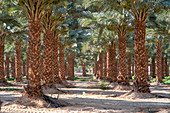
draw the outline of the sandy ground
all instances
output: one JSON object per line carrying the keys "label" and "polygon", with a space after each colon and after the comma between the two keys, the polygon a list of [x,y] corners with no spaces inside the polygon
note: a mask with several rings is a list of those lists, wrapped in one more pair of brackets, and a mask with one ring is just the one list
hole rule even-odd
{"label": "sandy ground", "polygon": [[[3,102],[3,107],[2,105],[1,112],[4,113],[116,113],[114,112],[123,113],[170,113],[170,85],[163,85],[159,86],[152,84],[151,85],[150,90],[151,88],[151,93],[162,96],[163,98],[137,99],[139,98],[129,98],[113,97],[116,95],[121,95],[130,91],[123,91],[110,89],[108,90],[104,90],[97,88],[89,88],[89,86],[100,84],[101,82],[86,80],[88,81],[83,81],[77,80],[75,81],[68,81],[70,82],[74,84],[75,84],[76,88],[61,88],[61,90],[63,90],[67,92],[67,93],[59,95],[59,99],[63,100],[69,103],[70,105],[66,107],[56,108],[30,108],[20,105],[10,105],[9,103],[13,102],[15,100],[22,95],[22,94],[17,91],[0,91],[0,97]],[[1,86],[0,88],[14,88],[23,90],[23,85],[25,84],[21,84],[17,86],[3,87]],[[49,94],[49,96],[56,97],[57,99],[58,94]]]}

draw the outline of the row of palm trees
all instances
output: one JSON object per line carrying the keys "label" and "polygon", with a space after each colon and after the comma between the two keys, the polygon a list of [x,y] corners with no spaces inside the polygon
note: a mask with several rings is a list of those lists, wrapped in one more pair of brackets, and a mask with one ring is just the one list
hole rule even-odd
{"label": "row of palm trees", "polygon": [[[162,79],[167,76],[169,76],[169,66],[167,61],[167,57],[162,57],[161,63],[159,62],[155,63],[155,57],[154,57],[152,58],[151,59],[151,63],[148,63],[148,61],[146,61],[148,65],[146,65],[146,78],[149,82],[150,79],[157,78],[156,82],[162,82]],[[108,75],[110,69],[109,68],[109,63],[108,65],[109,61],[108,63],[109,59],[109,56],[108,58],[109,51],[107,51],[105,52],[101,54],[100,53],[100,57],[98,61],[96,60],[93,70],[94,75],[99,79],[108,79],[109,81],[109,78],[113,78],[114,77],[109,77],[109,73]],[[117,79],[121,79],[122,78],[121,77],[117,75],[119,75],[118,71],[120,64],[118,67],[118,59],[116,59],[116,62],[115,62],[113,67],[112,68],[115,66],[116,68],[115,67],[116,72],[115,77],[117,80],[116,80],[119,84],[119,81],[122,85],[123,83],[124,82],[129,82],[128,80],[132,79],[132,75],[133,77],[135,72],[134,65],[133,56],[129,55],[125,55],[127,56],[126,58],[126,62],[124,66],[127,68],[125,71],[126,74],[124,75],[126,76],[125,79],[122,79],[123,81],[122,83]],[[159,78],[157,72],[158,72],[158,68],[155,68],[161,65],[162,69],[161,70],[161,77],[162,78],[158,79]],[[148,58],[146,55],[146,60],[148,60]],[[111,59],[112,61],[110,62],[113,62],[113,59]]]}
{"label": "row of palm trees", "polygon": [[[59,25],[64,21],[64,14],[53,9],[54,4],[58,4],[62,1],[58,0],[43,0],[20,0],[19,4],[27,14],[28,24],[29,29],[28,34],[29,42],[27,56],[28,85],[25,89],[27,93],[31,96],[41,96],[43,95],[42,91],[41,80],[47,85],[58,83],[66,80],[65,74],[66,70],[64,55],[65,45],[61,42],[65,34],[65,27]],[[126,63],[126,36],[128,32],[134,29],[135,31],[134,46],[135,52],[134,56],[135,72],[135,79],[134,81],[135,91],[144,92],[150,92],[146,77],[146,70],[147,68],[145,43],[146,27],[146,21],[149,16],[154,13],[156,13],[161,10],[154,7],[154,9],[149,5],[154,3],[149,3],[141,2],[141,4],[138,4],[139,1],[132,2],[133,1],[121,2],[121,4],[117,4],[119,7],[123,7],[123,10],[127,10],[131,16],[134,20],[135,27],[131,26],[122,20],[120,23],[116,23],[114,19],[109,20],[109,25],[106,26],[110,30],[114,30],[118,36],[119,62],[116,62],[116,43],[115,36],[112,37],[111,45],[108,44],[109,47],[106,49],[107,53],[100,53],[99,62],[95,57],[95,74],[99,70],[98,74],[100,75],[99,77],[103,78],[103,73],[107,76],[109,80],[125,85],[129,85],[129,82],[126,76],[127,72]],[[74,56],[70,48],[71,53],[68,53],[68,75],[68,79],[73,79],[74,75]],[[0,43],[1,48],[0,53],[0,74],[1,76],[0,80],[4,80],[3,59],[4,61],[4,38],[0,38],[1,42]],[[20,62],[15,63],[16,70],[16,79],[20,80],[21,71],[19,71],[21,64]],[[20,60],[20,45],[16,43],[16,56],[15,60],[18,61]],[[43,32],[43,60],[41,56],[42,51],[41,42],[41,35]],[[104,73],[103,70],[103,54],[105,55]],[[85,63],[81,63],[83,64],[84,76],[85,74]],[[130,57],[129,55],[129,64],[128,69],[130,69]],[[157,58],[163,58],[158,53]],[[118,66],[115,65],[118,64],[119,66],[118,72],[116,71]],[[0,36],[4,35],[1,31]],[[59,67],[58,64],[58,55],[59,57]],[[76,23],[76,28],[79,27]],[[75,19],[75,23],[78,21]],[[160,75],[159,71],[157,75]],[[59,49],[59,55],[58,52],[58,47]],[[116,76],[119,72],[118,77]],[[75,28],[70,29],[74,30]],[[102,32],[102,28],[100,31]],[[89,9],[90,12],[90,6]]]}
{"label": "row of palm trees", "polygon": [[[130,18],[125,18],[127,16],[127,12],[124,17],[125,21],[116,17],[111,19],[111,21],[111,22],[104,25],[105,26],[110,30],[111,29],[117,33],[118,39],[119,61],[118,63],[119,67],[118,72],[118,76],[117,78],[116,69],[116,60],[115,43],[115,39],[113,38],[109,48],[104,50],[108,52],[107,57],[108,59],[104,62],[108,64],[107,65],[104,69],[107,67],[107,78],[111,77],[110,78],[114,81],[116,81],[120,84],[128,85],[129,82],[126,75],[126,44],[126,39],[127,33],[130,33],[126,30],[130,30],[130,31],[134,29],[134,50],[135,50],[134,54],[135,74],[135,78],[133,82],[134,87],[134,91],[139,92],[143,92],[145,93],[150,92],[149,87],[149,85],[147,81],[148,79],[147,72],[148,74],[147,68],[148,70],[148,60],[147,55],[148,55],[146,47],[146,25],[148,18],[152,15],[161,11],[165,7],[161,7],[165,5],[159,5],[163,2],[161,1],[141,1],[140,0],[134,1],[130,0],[118,3],[117,2],[119,9],[118,13],[120,12],[121,16],[126,10],[131,18],[130,20],[134,19],[132,23],[130,24],[126,20]],[[162,76],[162,64],[161,66],[162,60],[162,42],[158,41],[157,46],[157,70],[158,68],[157,75],[157,82],[161,82]],[[117,10],[116,8],[117,6],[113,7],[108,7],[115,4],[117,3],[113,2],[114,4],[110,1],[102,1],[98,0],[92,3],[96,2],[101,4],[107,7],[103,7],[106,11],[107,12],[110,8],[112,11],[114,7],[115,9],[113,10]],[[101,69],[103,69],[103,67],[101,68],[102,64],[100,58],[98,56],[99,60],[95,59],[95,66],[94,71],[96,74],[98,69],[100,70],[98,74],[102,76],[100,68]],[[159,33],[159,35],[168,36],[168,32],[163,34]],[[113,21],[112,20],[119,20],[118,24]],[[101,10],[101,9],[100,5],[99,5],[95,7],[100,7],[99,10]],[[107,3],[108,3],[107,6],[103,4]],[[128,25],[132,25],[129,28]],[[99,34],[103,32],[104,31],[100,32],[99,33]],[[130,68],[132,66],[129,66],[129,70]],[[98,51],[100,54],[102,53]],[[123,9],[120,8],[123,7]],[[134,28],[133,26],[134,23]]]}

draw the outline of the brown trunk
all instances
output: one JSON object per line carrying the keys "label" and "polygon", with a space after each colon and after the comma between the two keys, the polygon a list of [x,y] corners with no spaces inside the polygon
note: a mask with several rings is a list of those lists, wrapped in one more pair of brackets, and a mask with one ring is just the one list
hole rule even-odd
{"label": "brown trunk", "polygon": [[43,60],[43,72],[42,77],[44,80],[46,85],[54,83],[53,82],[53,41],[54,43],[53,37],[54,39],[53,34],[54,33],[50,30],[46,30],[44,34],[43,43],[44,47],[43,51],[44,49]]}
{"label": "brown trunk", "polygon": [[20,42],[16,42],[15,45],[15,54],[16,52],[15,61],[16,75],[16,82],[18,82],[22,81],[21,76],[21,43]]}
{"label": "brown trunk", "polygon": [[118,62],[116,58],[116,76],[118,76]]}
{"label": "brown trunk", "polygon": [[[117,75],[118,71],[117,73],[116,70],[118,66],[117,67],[118,64],[116,60],[116,48],[114,44],[113,54],[114,52],[113,57],[113,81],[116,82],[117,80],[117,79],[118,73]],[[119,69],[118,68],[118,70],[119,70]]]}
{"label": "brown trunk", "polygon": [[5,42],[4,37],[0,37],[0,82],[4,82],[5,81],[4,76],[5,76],[4,73],[4,48]]}
{"label": "brown trunk", "polygon": [[74,76],[73,71],[74,66],[73,62],[73,58],[72,54],[68,54],[67,57],[68,55],[68,78],[66,79],[71,80],[73,80]]}
{"label": "brown trunk", "polygon": [[106,79],[107,75],[107,52],[105,52],[104,57],[104,79]]}
{"label": "brown trunk", "polygon": [[163,75],[168,76],[169,76],[169,71],[168,73],[169,67],[168,68],[167,56],[165,59],[165,74]]}
{"label": "brown trunk", "polygon": [[165,66],[164,61],[164,57],[162,55],[162,65],[161,63],[162,67],[162,78],[164,78]]}
{"label": "brown trunk", "polygon": [[119,51],[119,65],[118,63],[119,67],[119,73],[117,78],[117,82],[120,84],[125,85],[129,85],[129,83],[126,77],[127,71],[126,56],[126,35],[124,35],[118,34],[118,39],[119,37],[118,43],[119,49],[118,47]]}
{"label": "brown trunk", "polygon": [[153,55],[152,62],[152,68],[151,75],[154,79],[155,77],[155,57]]}
{"label": "brown trunk", "polygon": [[99,79],[103,79],[103,53],[100,53],[99,58]]}
{"label": "brown trunk", "polygon": [[65,77],[65,65],[64,52],[65,49],[64,46],[60,46],[59,49],[59,74],[60,78],[62,81],[66,80]]}
{"label": "brown trunk", "polygon": [[145,41],[146,27],[146,23],[143,21],[141,21],[137,19],[135,19],[135,46],[134,50],[135,48],[135,78],[133,83],[134,85],[134,91],[137,92],[141,92],[145,93],[150,92],[149,85],[147,82],[145,75],[146,66],[145,53]]}
{"label": "brown trunk", "polygon": [[22,70],[23,76],[26,76],[26,64],[24,60],[23,61],[23,69]]}
{"label": "brown trunk", "polygon": [[146,71],[145,72],[146,80],[149,80],[148,71],[148,59],[149,55],[148,57],[148,51],[146,49],[146,55],[145,53],[146,59]]}
{"label": "brown trunk", "polygon": [[116,57],[115,59],[116,55],[116,50],[113,44],[112,44],[108,51],[108,57],[107,55],[108,59],[107,57],[108,61],[107,59],[108,69],[108,73],[107,78],[112,81],[116,82],[117,81],[116,68]]}
{"label": "brown trunk", "polygon": [[73,79],[74,77],[74,56],[71,57],[72,65],[71,63],[72,70],[71,73],[72,71],[71,75]]}
{"label": "brown trunk", "polygon": [[156,71],[157,71],[156,81],[157,83],[161,83],[162,81],[162,43],[160,42],[158,42],[157,45],[156,49],[157,48],[156,56],[157,62],[157,67]]}
{"label": "brown trunk", "polygon": [[53,82],[56,83],[60,83],[61,81],[59,76],[59,72],[58,61],[58,36],[55,38],[54,39],[53,44],[54,42],[53,47],[53,53],[54,51],[53,58],[53,66],[54,70],[53,68],[54,73],[53,71],[54,77]]}
{"label": "brown trunk", "polygon": [[82,62],[82,76],[86,76],[86,66],[85,62]]}
{"label": "brown trunk", "polygon": [[68,74],[68,67],[67,66],[69,65],[65,64],[65,78]]}
{"label": "brown trunk", "polygon": [[132,78],[131,73],[131,57],[132,56],[128,55],[128,78],[131,79]]}
{"label": "brown trunk", "polygon": [[9,58],[6,54],[6,56],[5,69],[5,73],[6,79],[7,79],[11,78],[9,76]]}
{"label": "brown trunk", "polygon": [[27,80],[29,76],[29,51],[28,49],[27,55],[27,59],[26,66],[27,64],[26,75]]}
{"label": "brown trunk", "polygon": [[29,79],[28,86],[29,87],[25,88],[27,94],[29,94],[31,96],[36,96],[40,97],[44,95],[43,94],[41,84],[41,71],[42,71],[40,66],[41,62],[41,38],[40,40],[41,32],[41,21],[39,18],[36,22],[34,19],[29,18],[28,22],[29,28],[29,49],[28,47],[29,53],[29,76],[28,81]]}
{"label": "brown trunk", "polygon": [[12,58],[11,67],[11,77],[14,77],[15,79],[15,58],[16,57]]}

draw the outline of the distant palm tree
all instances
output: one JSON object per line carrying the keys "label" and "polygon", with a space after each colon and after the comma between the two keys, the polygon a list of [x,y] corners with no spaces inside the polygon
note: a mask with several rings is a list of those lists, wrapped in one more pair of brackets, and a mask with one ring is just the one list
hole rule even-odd
{"label": "distant palm tree", "polygon": [[[4,78],[5,74],[4,76],[4,55],[5,41],[6,36],[9,32],[9,30],[7,30],[7,28],[9,25],[20,26],[20,25],[14,18],[14,17],[8,15],[8,13],[4,12],[4,14],[2,15],[0,15],[0,49],[1,47],[0,52],[0,82],[5,82],[6,80]],[[5,23],[6,25],[5,29],[3,25]]]}
{"label": "distant palm tree", "polygon": [[60,45],[59,48],[59,75],[61,80],[64,81],[66,80],[65,75],[65,61],[64,57],[65,51],[65,47],[62,45]]}
{"label": "distant palm tree", "polygon": [[9,57],[10,56],[6,55],[5,68],[5,73],[6,79],[9,79],[10,78],[9,73]]}
{"label": "distant palm tree", "polygon": [[82,63],[82,76],[86,76],[86,64],[83,60]]}
{"label": "distant palm tree", "polygon": [[18,82],[22,81],[21,76],[21,42],[19,41],[15,41],[15,55],[16,53],[15,58],[15,65],[16,69],[15,67],[16,71],[14,72],[16,72],[15,76],[16,74],[16,82]]}

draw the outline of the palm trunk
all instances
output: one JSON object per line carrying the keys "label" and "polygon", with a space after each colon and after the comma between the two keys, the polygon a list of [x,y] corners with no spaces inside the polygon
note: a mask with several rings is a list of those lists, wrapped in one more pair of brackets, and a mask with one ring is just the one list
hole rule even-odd
{"label": "palm trunk", "polygon": [[103,53],[100,53],[99,58],[99,79],[103,79]]}
{"label": "palm trunk", "polygon": [[54,39],[53,34],[54,33],[50,30],[46,30],[44,34],[43,42],[44,46],[44,47],[43,51],[44,49],[43,62],[43,73],[42,75],[46,85],[52,84],[53,82],[53,40],[54,42],[53,37]]}
{"label": "palm trunk", "polygon": [[53,66],[54,70],[53,68],[54,73],[53,71],[54,77],[54,81],[52,82],[56,83],[60,83],[61,81],[59,76],[59,72],[58,61],[58,35],[55,39],[54,37],[54,41],[53,44],[54,42],[53,47],[53,53],[54,51],[53,58]]}
{"label": "palm trunk", "polygon": [[26,64],[24,60],[23,61],[23,67],[22,72],[24,77],[26,74]]}
{"label": "palm trunk", "polygon": [[60,78],[62,81],[66,80],[65,77],[65,65],[64,52],[65,49],[64,46],[60,46],[59,49],[59,74]]}
{"label": "palm trunk", "polygon": [[160,42],[158,42],[157,45],[156,60],[157,58],[157,67],[156,71],[157,71],[156,81],[157,83],[161,83],[162,81],[162,43]]}
{"label": "palm trunk", "polygon": [[131,73],[131,57],[132,56],[128,55],[128,78],[131,79],[132,78]]}
{"label": "palm trunk", "polygon": [[71,67],[71,63],[72,63],[71,59],[71,55],[69,54],[67,54],[68,66],[67,64],[68,68],[67,66],[68,70],[68,75],[67,79],[70,80],[74,79],[71,77],[71,69],[72,71]]}
{"label": "palm trunk", "polygon": [[119,49],[118,47],[119,51],[119,74],[117,78],[118,83],[124,85],[129,85],[129,83],[127,79],[126,78],[127,71],[126,58],[126,35],[124,35],[118,34],[119,39],[118,43]]}
{"label": "palm trunk", "polygon": [[5,75],[7,79],[11,78],[9,76],[9,58],[6,54],[6,56],[5,69]]}
{"label": "palm trunk", "polygon": [[106,79],[107,75],[107,52],[105,52],[104,57],[104,79]]}
{"label": "palm trunk", "polygon": [[169,71],[168,73],[169,67],[168,68],[167,56],[165,59],[165,76],[169,76]]}
{"label": "palm trunk", "polygon": [[146,80],[149,80],[148,71],[148,59],[149,55],[148,57],[148,51],[146,49],[146,55],[145,53],[146,59],[146,69],[145,73],[146,77]]}
{"label": "palm trunk", "polygon": [[35,96],[39,97],[43,96],[43,94],[41,84],[41,71],[42,71],[40,66],[41,62],[41,38],[40,40],[41,32],[41,20],[39,20],[35,21],[34,19],[30,19],[28,20],[29,30],[29,50],[28,48],[29,52],[29,79],[28,86],[29,87],[25,88],[27,94],[29,94],[31,96]]}
{"label": "palm trunk", "polygon": [[68,66],[69,65],[65,64],[65,78],[68,74]]}
{"label": "palm trunk", "polygon": [[5,82],[4,75],[5,77],[4,72],[4,48],[5,42],[4,37],[0,37],[0,82]]}
{"label": "palm trunk", "polygon": [[27,56],[27,62],[26,63],[27,67],[26,72],[27,70],[26,74],[26,78],[28,79],[29,75],[29,51],[28,49]]}
{"label": "palm trunk", "polygon": [[74,66],[73,68],[74,63],[73,65],[73,60],[72,56],[73,58],[72,54],[69,54],[67,55],[68,59],[68,78],[66,79],[71,80],[73,80],[74,77],[73,72],[72,73]]}
{"label": "palm trunk", "polygon": [[141,92],[145,93],[150,92],[149,85],[147,82],[145,75],[146,64],[145,55],[145,41],[146,27],[146,23],[142,21],[136,20],[135,21],[135,40],[134,38],[135,42],[135,78],[133,83],[134,85],[134,91],[137,92]]}
{"label": "palm trunk", "polygon": [[15,79],[15,58],[16,57],[12,58],[11,67],[11,77],[14,77]]}
{"label": "palm trunk", "polygon": [[112,81],[116,82],[117,81],[116,68],[116,57],[115,59],[116,55],[116,50],[113,44],[112,44],[110,48],[109,49],[108,54],[108,58],[107,62],[108,66],[108,73],[107,78]]}
{"label": "palm trunk", "polygon": [[162,65],[161,63],[162,67],[162,78],[164,78],[165,66],[164,61],[164,57],[162,55]]}
{"label": "palm trunk", "polygon": [[16,82],[18,82],[22,81],[21,76],[21,46],[20,42],[16,42],[15,45],[15,54],[16,52],[15,61],[16,75]]}
{"label": "palm trunk", "polygon": [[151,75],[154,79],[155,77],[155,57],[153,55],[152,62],[152,70]]}
{"label": "palm trunk", "polygon": [[86,76],[86,63],[84,62],[82,62],[82,76]]}
{"label": "palm trunk", "polygon": [[119,73],[118,68],[118,60],[116,58],[116,65],[115,63],[116,67],[116,76],[118,76],[118,71]]}
{"label": "palm trunk", "polygon": [[71,67],[72,71],[71,69],[71,75],[73,79],[74,77],[74,56],[72,54],[71,58],[72,64],[71,62]]}

